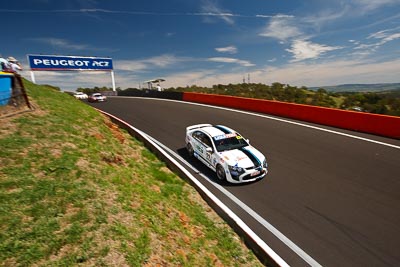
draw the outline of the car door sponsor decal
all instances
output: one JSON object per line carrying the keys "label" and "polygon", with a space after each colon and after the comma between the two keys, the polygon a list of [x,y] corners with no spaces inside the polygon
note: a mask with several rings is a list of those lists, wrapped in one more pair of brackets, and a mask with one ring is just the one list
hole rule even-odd
{"label": "car door sponsor decal", "polygon": [[206,153],[207,161],[210,162],[211,162],[211,153],[209,152]]}
{"label": "car door sponsor decal", "polygon": [[199,151],[197,152],[202,154],[203,153],[203,149],[201,145],[196,144],[196,146],[195,146],[197,151]]}
{"label": "car door sponsor decal", "polygon": [[217,141],[219,140],[235,137],[236,135],[237,139],[241,139],[234,133],[230,133],[228,134],[224,134],[213,137],[213,139]]}

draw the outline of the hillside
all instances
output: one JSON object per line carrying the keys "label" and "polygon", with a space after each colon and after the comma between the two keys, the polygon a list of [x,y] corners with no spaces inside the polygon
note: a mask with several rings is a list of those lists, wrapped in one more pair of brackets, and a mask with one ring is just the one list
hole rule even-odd
{"label": "hillside", "polygon": [[25,81],[29,96],[35,109],[15,116],[1,118],[0,133],[0,266],[263,266],[226,223],[208,206],[194,189],[171,171],[139,142],[88,105],[68,95],[46,86],[39,86]]}
{"label": "hillside", "polygon": [[379,83],[377,84],[346,84],[334,86],[332,86],[310,87],[311,90],[317,90],[320,88],[322,88],[330,92],[378,92],[389,91],[400,90],[400,83]]}

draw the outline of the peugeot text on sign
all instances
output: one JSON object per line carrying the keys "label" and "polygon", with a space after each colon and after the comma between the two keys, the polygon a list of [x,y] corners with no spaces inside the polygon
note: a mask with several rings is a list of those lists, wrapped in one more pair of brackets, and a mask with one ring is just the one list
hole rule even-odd
{"label": "peugeot text on sign", "polygon": [[113,70],[112,58],[85,57],[67,56],[38,55],[28,55],[28,59],[30,66],[31,70],[39,71],[42,70],[62,71],[69,70],[105,70],[109,71]]}

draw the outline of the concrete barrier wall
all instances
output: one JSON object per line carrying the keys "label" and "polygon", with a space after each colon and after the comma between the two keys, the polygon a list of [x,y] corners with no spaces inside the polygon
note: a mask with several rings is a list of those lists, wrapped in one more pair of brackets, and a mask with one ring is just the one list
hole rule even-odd
{"label": "concrete barrier wall", "polygon": [[137,89],[131,89],[129,90],[125,90],[118,92],[119,97],[120,96],[126,96],[141,97],[158,98],[176,100],[182,100],[182,97],[183,93],[181,92],[177,92],[161,91],[146,89],[141,90]]}
{"label": "concrete barrier wall", "polygon": [[255,99],[229,96],[197,93],[183,93],[183,100],[186,101],[213,105],[269,114],[299,120],[330,126],[361,132],[400,139],[400,117],[391,116],[367,113],[320,107],[275,101]]}

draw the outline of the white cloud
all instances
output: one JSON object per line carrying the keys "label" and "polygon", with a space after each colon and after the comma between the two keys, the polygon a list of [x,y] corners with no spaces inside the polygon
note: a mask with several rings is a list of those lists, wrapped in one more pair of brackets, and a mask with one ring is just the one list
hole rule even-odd
{"label": "white cloud", "polygon": [[255,17],[262,18],[292,18],[295,16],[283,14],[271,15],[266,15],[258,14],[256,15],[255,16]]}
{"label": "white cloud", "polygon": [[270,18],[274,16],[269,15],[264,15],[258,14],[256,15],[255,16],[255,17],[262,18]]}
{"label": "white cloud", "polygon": [[197,15],[200,15],[205,16],[205,22],[209,22],[210,23],[215,22],[210,19],[213,17],[222,19],[224,22],[230,25],[233,25],[234,23],[233,17],[235,16],[234,14],[224,11],[220,8],[213,2],[206,0],[207,1],[203,1],[203,4],[201,8],[203,13]]}
{"label": "white cloud", "polygon": [[395,40],[400,39],[400,32],[398,32],[399,28],[393,28],[395,29],[390,29],[384,30],[370,34],[367,38],[367,40],[377,40],[376,42],[370,43],[355,43],[357,46],[353,49],[356,50],[355,55],[364,56],[370,55],[374,52],[376,51],[382,46],[389,42],[391,42]]}
{"label": "white cloud", "polygon": [[291,48],[292,49],[287,49],[285,50],[293,54],[293,58],[295,58],[291,61],[294,62],[309,59],[314,59],[319,58],[319,56],[327,52],[339,49],[343,47],[322,45],[321,44],[313,43],[309,41],[305,40],[296,40],[292,43]]}
{"label": "white cloud", "polygon": [[127,71],[141,71],[145,70],[149,68],[149,65],[142,61],[130,60],[115,60],[113,66],[114,64],[114,69],[118,70]]}
{"label": "white cloud", "polygon": [[349,40],[347,41],[356,45],[360,44],[360,42],[356,40],[350,39],[352,40]]}
{"label": "white cloud", "polygon": [[83,44],[75,43],[69,40],[65,39],[50,37],[41,37],[39,38],[27,38],[26,40],[35,42],[43,44],[51,47],[58,50],[62,50],[66,49],[68,50],[83,51],[105,51],[112,52],[116,51],[115,49],[107,48],[103,48],[99,46],[95,46],[87,44]]}
{"label": "white cloud", "polygon": [[86,50],[91,49],[93,48],[89,45],[83,44],[76,44],[69,41],[65,39],[56,38],[48,37],[44,37],[42,38],[31,38],[30,40],[41,43],[58,48],[63,49],[82,50]]}
{"label": "white cloud", "polygon": [[247,67],[256,66],[250,62],[245,60],[241,60],[233,58],[219,57],[211,57],[213,58],[208,58],[208,61],[216,62],[227,63],[231,63],[238,64],[242,66],[243,66]]}
{"label": "white cloud", "polygon": [[228,47],[215,48],[216,51],[219,52],[223,53],[236,54],[238,51],[236,47],[234,46],[226,46]]}
{"label": "white cloud", "polygon": [[150,69],[154,69],[156,67],[164,68],[184,61],[191,60],[187,58],[180,58],[173,55],[165,54],[166,55],[162,55],[149,58],[140,60],[118,60],[114,61],[114,67],[116,70],[131,71],[146,71]]}
{"label": "white cloud", "polygon": [[304,23],[310,24],[317,28],[319,28],[333,21],[335,21],[342,18],[351,12],[353,12],[351,7],[349,5],[345,5],[343,6],[333,7],[320,10],[315,14],[306,17],[302,19]]}
{"label": "white cloud", "polygon": [[297,27],[293,20],[293,17],[279,16],[274,16],[270,21],[268,24],[259,35],[264,37],[268,37],[277,39],[282,41],[286,41],[289,39],[297,37],[303,34],[301,30]]}
{"label": "white cloud", "polygon": [[187,60],[183,58],[179,58],[173,55],[165,54],[164,55],[153,57],[142,61],[145,63],[159,67],[164,67],[172,65],[185,60]]}
{"label": "white cloud", "polygon": [[[381,45],[386,43],[400,38],[400,32],[390,33],[394,30],[392,29],[388,29],[390,30],[385,30],[374,33],[370,35],[367,39],[376,38],[374,39],[379,39],[382,41],[378,43]],[[397,27],[395,30],[399,30]]]}
{"label": "white cloud", "polygon": [[395,40],[400,38],[400,33],[394,33],[396,34],[392,34],[390,35],[385,37],[383,40],[385,43],[388,42]]}
{"label": "white cloud", "polygon": [[352,0],[351,2],[364,12],[367,12],[378,9],[384,6],[395,4],[399,4],[400,2],[400,0]]}
{"label": "white cloud", "polygon": [[314,14],[306,17],[303,20],[304,22],[311,23],[316,26],[321,26],[326,23],[339,20],[345,18],[352,18],[352,19],[372,13],[378,9],[382,8],[382,7],[400,3],[400,0],[349,0],[345,1],[339,0],[332,0],[324,2],[324,8],[322,8]]}

